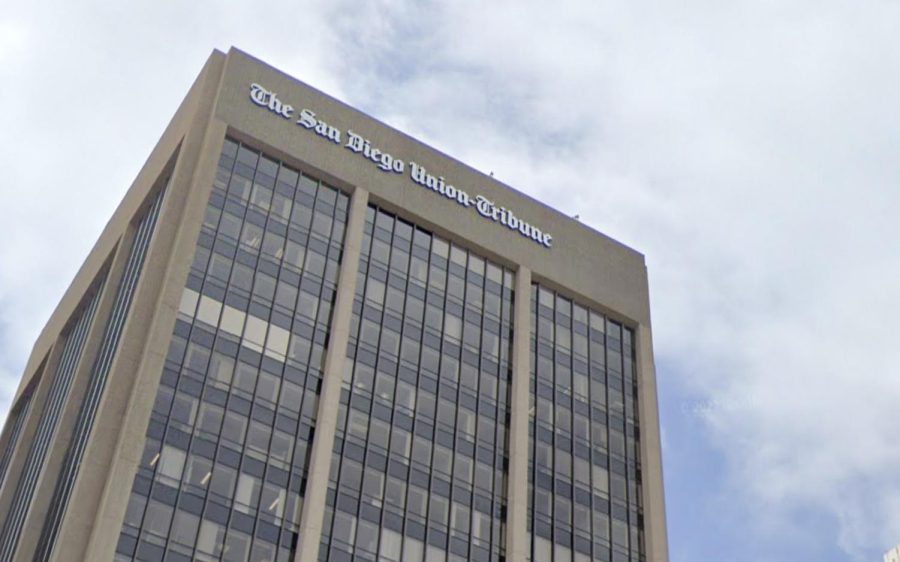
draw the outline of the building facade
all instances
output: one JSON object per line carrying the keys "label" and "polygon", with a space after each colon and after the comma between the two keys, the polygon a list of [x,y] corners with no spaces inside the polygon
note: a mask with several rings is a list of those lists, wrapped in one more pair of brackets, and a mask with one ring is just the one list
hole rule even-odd
{"label": "building facade", "polygon": [[656,391],[644,256],[240,52],[214,52],[36,342],[0,440],[0,562],[35,560],[248,561],[667,561]]}

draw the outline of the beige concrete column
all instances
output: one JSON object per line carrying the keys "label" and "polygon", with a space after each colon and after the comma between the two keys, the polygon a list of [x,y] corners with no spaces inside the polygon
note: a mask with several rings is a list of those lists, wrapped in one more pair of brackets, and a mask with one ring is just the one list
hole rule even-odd
{"label": "beige concrete column", "polygon": [[668,562],[666,519],[664,496],[655,366],[653,361],[651,329],[642,323],[635,331],[636,366],[637,368],[639,421],[641,434],[642,484],[646,558],[648,562]]}
{"label": "beige concrete column", "polygon": [[306,488],[299,527],[300,531],[299,547],[294,558],[295,562],[315,562],[318,558],[328,483],[346,355],[352,311],[369,191],[356,187],[352,197],[333,315],[329,333],[329,342],[325,359],[323,379],[311,452],[307,483],[313,483]]}
{"label": "beige concrete column", "polygon": [[507,493],[507,517],[506,560],[513,562],[525,562],[530,559],[530,547],[527,530],[528,485],[529,409],[530,361],[531,270],[524,266],[519,266],[516,276],[513,319],[512,381],[510,395],[509,462],[509,473]]}

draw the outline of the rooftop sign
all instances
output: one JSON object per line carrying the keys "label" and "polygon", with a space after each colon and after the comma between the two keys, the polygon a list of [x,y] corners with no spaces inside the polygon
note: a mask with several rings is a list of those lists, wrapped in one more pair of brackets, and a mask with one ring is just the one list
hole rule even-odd
{"label": "rooftop sign", "polygon": [[298,111],[294,107],[281,101],[275,93],[254,82],[250,87],[250,98],[253,103],[268,110],[286,120],[293,120],[296,124],[328,141],[332,142],[369,161],[381,172],[393,174],[405,174],[408,168],[409,179],[416,184],[455,202],[465,208],[475,210],[481,217],[498,223],[547,248],[552,246],[553,237],[518,217],[510,210],[496,204],[482,195],[471,195],[464,190],[448,183],[444,177],[431,174],[422,166],[412,161],[407,162],[373,146],[369,140],[348,129],[345,136],[342,131],[331,125],[311,110],[305,108]]}

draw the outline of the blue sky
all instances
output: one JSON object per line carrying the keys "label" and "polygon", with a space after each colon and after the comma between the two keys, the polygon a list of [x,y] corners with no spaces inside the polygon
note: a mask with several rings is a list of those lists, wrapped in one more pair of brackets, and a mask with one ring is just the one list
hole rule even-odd
{"label": "blue sky", "polygon": [[34,339],[209,53],[234,45],[519,189],[644,252],[649,267],[662,427],[671,560],[675,562],[873,561],[900,539],[900,451],[896,437],[900,355],[894,318],[900,317],[900,189],[900,47],[900,3],[893,0],[610,2],[606,0],[424,3],[398,0],[236,4],[228,2],[76,3],[43,0],[9,6],[0,17],[0,189],[6,236],[0,238],[0,410],[5,412]]}

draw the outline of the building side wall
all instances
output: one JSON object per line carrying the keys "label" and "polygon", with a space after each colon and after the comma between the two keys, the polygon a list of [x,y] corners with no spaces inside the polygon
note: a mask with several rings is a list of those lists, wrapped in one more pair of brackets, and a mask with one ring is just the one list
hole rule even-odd
{"label": "building side wall", "polygon": [[77,367],[54,435],[51,441],[21,534],[20,543],[16,552],[15,560],[20,561],[33,560],[36,548],[59,474],[64,461],[85,392],[88,386],[93,364],[102,341],[107,320],[114,305],[117,284],[124,271],[128,251],[131,245],[130,239],[133,233],[133,227],[129,225],[114,246],[113,254],[105,257],[100,263],[105,263],[107,258],[111,258],[110,268]]}
{"label": "building side wall", "polygon": [[[267,151],[302,164],[341,185],[365,187],[372,200],[452,240],[510,266],[529,268],[535,281],[565,293],[639,332],[638,369],[642,442],[644,511],[646,518],[648,561],[665,562],[667,556],[655,375],[653,367],[647,274],[642,255],[472,168],[458,162],[340,102],[234,49],[229,52],[216,111],[219,118]],[[513,211],[518,217],[553,234],[552,248],[545,248],[507,228],[484,218],[437,193],[410,181],[408,162],[413,161],[473,196],[480,194]],[[348,129],[368,139],[371,145],[408,163],[403,175],[380,171],[373,162],[345,148]],[[288,119],[250,101],[250,85],[255,83],[275,92],[283,103],[294,106],[294,118]],[[341,143],[336,143],[297,124],[297,116],[304,107],[315,112],[316,116],[341,132]]]}
{"label": "building side wall", "polygon": [[100,407],[82,467],[60,533],[54,560],[111,559],[115,548],[116,530],[120,526],[135,469],[140,459],[143,438],[162,368],[184,282],[192,255],[225,130],[224,124],[209,122],[221,71],[222,57],[214,55],[204,69],[193,91],[182,105],[187,109],[174,119],[165,133],[171,140],[179,139],[175,165],[158,170],[158,181],[172,169],[161,212]]}

